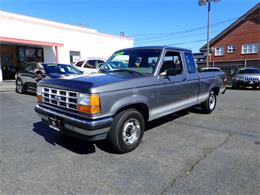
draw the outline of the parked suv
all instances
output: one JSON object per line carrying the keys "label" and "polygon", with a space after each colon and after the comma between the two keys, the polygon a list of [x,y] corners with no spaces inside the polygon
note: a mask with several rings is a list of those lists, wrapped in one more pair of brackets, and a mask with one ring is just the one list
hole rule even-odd
{"label": "parked suv", "polygon": [[97,73],[101,67],[105,62],[105,59],[101,58],[89,58],[85,60],[81,60],[75,63],[74,66],[85,73]]}
{"label": "parked suv", "polygon": [[242,69],[238,69],[233,75],[232,80],[232,87],[235,88],[239,88],[241,86],[250,86],[254,88],[255,89],[257,89],[257,87],[260,87],[260,70],[256,68],[240,68]]}
{"label": "parked suv", "polygon": [[76,68],[70,65],[65,64],[47,63],[49,64],[37,62],[32,62],[27,64],[26,64],[23,69],[16,74],[16,92],[19,93],[23,93],[27,91],[35,93],[36,91],[37,83],[41,80],[47,77],[48,78],[56,78],[65,77],[69,75],[78,75],[82,74],[82,72]]}

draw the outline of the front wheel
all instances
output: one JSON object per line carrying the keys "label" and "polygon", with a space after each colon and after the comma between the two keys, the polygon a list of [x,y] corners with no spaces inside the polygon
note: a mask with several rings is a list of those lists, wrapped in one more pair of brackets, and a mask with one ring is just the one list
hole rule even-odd
{"label": "front wheel", "polygon": [[16,92],[21,94],[24,93],[25,89],[24,90],[24,85],[21,79],[19,77],[16,81]]}
{"label": "front wheel", "polygon": [[113,146],[115,150],[119,153],[126,153],[131,151],[135,149],[140,143],[142,139],[144,131],[145,126],[144,121],[142,114],[135,109],[127,109],[117,114],[114,119],[111,129],[108,135],[108,139],[109,141]]}
{"label": "front wheel", "polygon": [[217,100],[217,97],[214,91],[211,91],[207,100],[202,103],[201,105],[203,113],[209,114],[210,113],[215,109]]}

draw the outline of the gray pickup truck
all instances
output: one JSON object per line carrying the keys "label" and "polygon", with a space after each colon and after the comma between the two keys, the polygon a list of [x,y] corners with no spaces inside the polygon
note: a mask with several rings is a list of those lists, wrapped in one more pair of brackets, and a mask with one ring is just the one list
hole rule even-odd
{"label": "gray pickup truck", "polygon": [[62,79],[45,79],[38,84],[37,91],[37,98],[38,102],[35,109],[43,122],[47,124],[52,128],[61,132],[61,135],[69,135],[94,141],[104,139],[108,139],[111,144],[118,153],[125,153],[134,150],[140,143],[144,132],[146,123],[153,120],[196,105],[201,105],[203,113],[210,113],[215,109],[217,95],[225,92],[224,81],[224,72],[206,72],[198,73],[196,63],[195,64],[191,50],[172,47],[160,46],[154,47],[140,47],[125,49],[115,52],[97,74],[74,76]]}

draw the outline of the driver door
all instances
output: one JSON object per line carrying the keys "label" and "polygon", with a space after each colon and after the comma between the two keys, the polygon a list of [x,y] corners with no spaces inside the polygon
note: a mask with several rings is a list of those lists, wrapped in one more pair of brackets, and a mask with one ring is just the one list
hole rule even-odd
{"label": "driver door", "polygon": [[160,83],[164,83],[160,88],[157,93],[157,103],[158,117],[166,115],[182,109],[186,107],[189,102],[189,93],[187,90],[187,75],[185,72],[183,61],[180,52],[176,51],[167,50],[165,53],[164,59],[162,63],[158,78]]}

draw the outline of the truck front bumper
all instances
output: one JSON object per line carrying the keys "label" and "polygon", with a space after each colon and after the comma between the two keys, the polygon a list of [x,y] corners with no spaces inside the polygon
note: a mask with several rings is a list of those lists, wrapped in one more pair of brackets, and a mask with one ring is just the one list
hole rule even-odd
{"label": "truck front bumper", "polygon": [[114,118],[110,117],[96,120],[84,119],[75,118],[75,117],[52,110],[48,108],[43,107],[39,105],[35,105],[35,111],[39,116],[45,124],[50,125],[50,118],[55,118],[58,122],[59,120],[59,128],[56,130],[60,130],[63,133],[71,136],[79,138],[93,141],[97,140],[106,139],[108,133]]}

